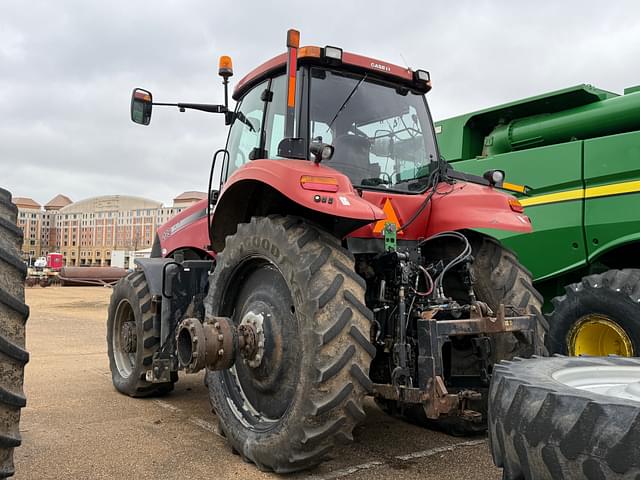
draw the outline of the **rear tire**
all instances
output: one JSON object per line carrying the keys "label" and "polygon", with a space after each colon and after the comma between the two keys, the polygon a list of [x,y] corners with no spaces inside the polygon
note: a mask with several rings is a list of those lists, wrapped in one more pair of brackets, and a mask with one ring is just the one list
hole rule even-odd
{"label": "rear tire", "polygon": [[113,290],[110,303],[107,324],[107,339],[109,360],[113,383],[116,389],[122,393],[134,397],[143,397],[165,394],[173,390],[174,381],[165,383],[151,383],[146,380],[146,372],[152,368],[153,354],[160,348],[160,333],[154,324],[154,317],[151,311],[151,297],[145,275],[142,271],[135,271],[120,279]]}
{"label": "rear tire", "polygon": [[26,275],[26,267],[19,255],[23,238],[21,230],[16,226],[17,208],[11,202],[11,194],[0,187],[0,479],[14,475],[13,453],[15,448],[21,444],[21,438],[19,430],[20,409],[26,405],[26,399],[23,391],[24,367],[30,357],[25,349],[25,324],[30,311],[24,302],[24,282]]}
{"label": "rear tire", "polygon": [[476,279],[475,292],[479,300],[488,304],[496,312],[500,303],[520,309],[536,317],[536,328],[533,338],[526,341],[516,335],[512,334],[502,336],[503,342],[499,346],[500,350],[497,354],[496,363],[502,360],[507,360],[517,357],[529,357],[533,355],[548,356],[546,344],[549,328],[549,324],[542,314],[543,297],[534,287],[531,273],[519,262],[515,253],[493,238],[484,236],[472,240],[474,260],[473,272]]}
{"label": "rear tire", "polygon": [[[567,355],[577,355],[581,354],[599,356],[611,355],[640,356],[640,269],[625,269],[623,270],[610,270],[601,274],[596,274],[584,277],[581,282],[565,286],[566,294],[551,300],[555,310],[548,316],[550,328],[548,338],[549,352]],[[582,324],[594,316],[605,322],[610,322],[614,341],[603,338],[601,343],[594,339],[591,347],[580,348],[576,343],[577,332]]]}
{"label": "rear tire", "polygon": [[239,225],[236,234],[227,238],[225,248],[218,257],[206,303],[207,316],[230,316],[236,325],[249,313],[261,315],[264,320],[264,351],[260,365],[251,367],[238,357],[235,366],[225,371],[207,371],[207,381],[212,407],[233,450],[262,470],[284,473],[310,468],[320,463],[335,445],[351,441],[353,428],[364,419],[363,398],[372,385],[367,373],[375,349],[368,340],[373,315],[364,304],[364,282],[354,271],[354,259],[334,238],[295,218],[278,217],[252,218],[251,223]]}

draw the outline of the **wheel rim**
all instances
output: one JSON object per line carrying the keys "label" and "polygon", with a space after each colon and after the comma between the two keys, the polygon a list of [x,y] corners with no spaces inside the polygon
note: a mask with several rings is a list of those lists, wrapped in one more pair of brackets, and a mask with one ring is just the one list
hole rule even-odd
{"label": "wheel rim", "polygon": [[122,378],[127,378],[132,374],[136,359],[136,350],[135,346],[137,339],[130,337],[135,331],[135,317],[133,309],[130,303],[124,298],[117,307],[113,324],[112,341],[113,355],[118,372]]}
{"label": "wheel rim", "polygon": [[254,430],[267,430],[274,427],[287,413],[294,399],[299,378],[301,352],[297,317],[289,289],[283,276],[275,266],[264,259],[253,259],[243,264],[228,285],[236,285],[240,284],[240,288],[230,288],[224,303],[227,309],[232,313],[231,318],[236,325],[260,318],[263,348],[259,362],[248,362],[239,358],[231,369],[221,372],[225,393],[234,416],[246,426]]}
{"label": "wheel rim", "polygon": [[632,342],[630,338],[623,328],[616,322],[607,316],[599,314],[590,314],[579,319],[569,332],[567,339],[569,354],[573,356],[583,355],[600,356],[604,356],[612,354],[629,357],[634,356],[634,351]]}
{"label": "wheel rim", "polygon": [[618,398],[632,400],[640,402],[640,367],[632,366],[586,366],[562,369],[553,373],[552,377],[557,381],[574,388],[610,396]]}

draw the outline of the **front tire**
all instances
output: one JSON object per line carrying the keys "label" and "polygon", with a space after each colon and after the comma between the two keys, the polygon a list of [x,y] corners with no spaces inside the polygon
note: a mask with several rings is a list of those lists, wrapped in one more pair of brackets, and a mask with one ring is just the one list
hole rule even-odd
{"label": "front tire", "polygon": [[160,331],[156,328],[151,310],[151,297],[145,275],[142,271],[134,271],[121,279],[114,288],[111,298],[107,323],[107,339],[109,360],[113,384],[117,390],[124,394],[134,397],[142,397],[165,394],[173,389],[175,382],[159,383],[151,383],[146,380],[146,372],[152,368],[153,354],[160,348]]}
{"label": "front tire", "polygon": [[581,355],[601,356],[616,355],[633,357],[640,355],[640,270],[636,269],[610,270],[609,271],[584,277],[581,282],[565,286],[566,294],[551,300],[555,310],[548,316],[550,328],[548,339],[548,347],[551,352],[574,356]]}
{"label": "front tire", "polygon": [[234,450],[261,469],[284,473],[310,468],[321,462],[335,445],[351,441],[353,428],[364,419],[363,398],[372,385],[367,373],[375,350],[368,340],[372,314],[364,304],[365,283],[354,271],[354,259],[333,237],[297,219],[289,217],[252,218],[250,223],[239,225],[236,234],[227,238],[225,248],[219,256],[206,303],[207,316],[229,316],[237,325],[247,318],[260,318],[264,346],[259,362],[251,364],[239,358],[231,369],[206,373],[211,403],[226,437]]}
{"label": "front tire", "polygon": [[14,475],[13,450],[21,444],[21,438],[19,430],[20,410],[27,404],[23,389],[24,369],[29,357],[25,347],[25,323],[29,314],[29,309],[24,302],[24,282],[27,268],[18,255],[22,240],[22,233],[16,225],[17,209],[11,202],[11,194],[0,187],[0,479]]}

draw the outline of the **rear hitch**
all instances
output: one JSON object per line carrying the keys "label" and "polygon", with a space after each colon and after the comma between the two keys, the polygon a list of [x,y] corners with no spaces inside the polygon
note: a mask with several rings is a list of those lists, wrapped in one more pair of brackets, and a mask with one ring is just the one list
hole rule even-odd
{"label": "rear hitch", "polygon": [[[456,416],[473,423],[481,423],[484,419],[481,413],[473,409],[473,405],[481,401],[490,377],[491,358],[493,351],[491,335],[506,333],[525,334],[533,330],[536,321],[532,315],[518,314],[514,316],[505,316],[505,305],[499,305],[495,314],[487,305],[480,302],[473,302],[469,309],[470,319],[435,320],[436,309],[423,311],[418,323],[417,387],[410,383],[400,384],[392,374],[391,384],[374,383],[373,394],[377,397],[406,404],[421,404],[428,419],[436,419],[449,416]],[[445,382],[445,374],[442,357],[443,345],[453,338],[470,337],[474,352],[479,358],[481,367],[476,391],[476,386],[459,389],[452,383],[450,393]]]}

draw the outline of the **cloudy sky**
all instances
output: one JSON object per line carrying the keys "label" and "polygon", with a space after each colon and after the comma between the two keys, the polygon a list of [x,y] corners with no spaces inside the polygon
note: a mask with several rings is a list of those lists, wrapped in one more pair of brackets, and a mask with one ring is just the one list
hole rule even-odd
{"label": "cloudy sky", "polygon": [[151,126],[145,128],[129,122],[130,90],[137,85],[152,90],[156,101],[223,103],[222,90],[217,72],[217,58],[224,53],[233,57],[236,81],[261,62],[284,50],[286,28],[295,27],[301,31],[301,44],[332,45],[394,63],[430,70],[435,88],[427,96],[436,119],[584,82],[620,93],[624,87],[640,84],[640,2],[634,1],[449,1],[328,1],[316,2],[168,0],[143,1],[59,1],[0,0],[0,185],[11,190],[15,196],[29,196],[43,204],[59,192],[76,200],[101,194],[135,194],[167,202],[183,190],[205,190],[212,151],[225,145],[223,116],[156,108]]}

